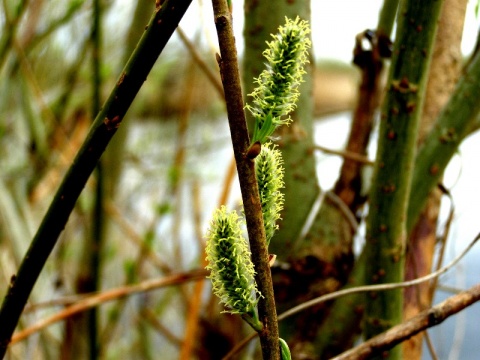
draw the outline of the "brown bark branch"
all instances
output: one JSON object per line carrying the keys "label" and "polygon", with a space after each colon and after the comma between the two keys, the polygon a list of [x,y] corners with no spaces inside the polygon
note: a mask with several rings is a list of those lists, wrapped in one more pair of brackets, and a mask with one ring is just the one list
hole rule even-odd
{"label": "brown bark branch", "polygon": [[246,154],[249,147],[249,137],[246,122],[236,48],[233,32],[231,15],[225,0],[212,0],[221,56],[218,59],[226,101],[228,118],[242,196],[245,215],[252,256],[252,261],[255,267],[257,287],[263,296],[258,303],[258,312],[259,318],[263,324],[263,329],[259,333],[260,341],[262,349],[263,359],[280,359],[278,328],[272,281],[271,275],[260,200],[257,182],[255,175],[254,161],[248,158]]}
{"label": "brown bark branch", "polygon": [[203,270],[196,270],[186,273],[176,274],[156,279],[150,279],[138,284],[111,289],[85,298],[67,307],[63,310],[15,334],[12,338],[10,344],[11,345],[21,341],[42,329],[74,315],[88,310],[98,306],[106,302],[123,298],[137,293],[151,291],[163,287],[180,284],[189,281],[202,281],[209,272]]}
{"label": "brown bark branch", "polygon": [[[380,53],[379,47],[381,43],[375,34],[372,38],[366,31],[357,35],[354,53],[354,63],[362,70],[362,79],[359,88],[359,98],[353,116],[352,124],[345,152],[358,154],[366,156],[369,141],[374,121],[374,113],[378,106],[380,97],[381,83],[381,77],[383,65],[383,59]],[[335,184],[334,192],[355,212],[363,201],[360,194],[361,186],[361,172],[364,164],[353,159],[345,157],[341,168],[340,175]],[[362,47],[362,41],[368,38],[372,46],[372,50],[364,50]]]}
{"label": "brown bark branch", "polygon": [[437,325],[444,321],[448,317],[457,313],[476,302],[480,300],[480,284],[477,284],[468,290],[451,297],[439,304],[427,310],[420,313],[411,319],[394,327],[383,333],[374,337],[360,345],[334,358],[334,360],[341,360],[366,359],[375,355],[379,355],[422,331],[426,329]]}

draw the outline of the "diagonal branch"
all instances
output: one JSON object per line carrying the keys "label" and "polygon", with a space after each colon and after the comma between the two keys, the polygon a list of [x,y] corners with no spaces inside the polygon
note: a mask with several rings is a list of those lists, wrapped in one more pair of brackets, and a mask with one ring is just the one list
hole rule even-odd
{"label": "diagonal branch", "polygon": [[110,289],[100,293],[93,294],[81,299],[62,310],[15,334],[12,338],[11,345],[19,342],[39,331],[55,323],[66,319],[75,315],[97,307],[107,302],[127,297],[136,294],[155,290],[164,287],[180,284],[189,281],[196,281],[201,282],[209,272],[202,270],[194,270],[184,273],[174,274],[156,279],[149,279],[137,284]]}
{"label": "diagonal branch", "polygon": [[389,330],[342,354],[334,358],[334,360],[354,360],[367,359],[373,356],[382,354],[396,345],[416,334],[426,329],[437,325],[444,321],[448,317],[457,313],[476,302],[480,300],[480,283],[467,290],[451,297],[439,304],[421,313],[407,321],[394,327]]}

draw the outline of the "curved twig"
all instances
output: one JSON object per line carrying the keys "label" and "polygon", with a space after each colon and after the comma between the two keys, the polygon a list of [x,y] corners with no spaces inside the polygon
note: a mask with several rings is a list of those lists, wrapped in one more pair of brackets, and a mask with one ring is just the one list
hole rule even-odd
{"label": "curved twig", "polygon": [[122,298],[138,293],[150,291],[164,287],[174,285],[188,281],[196,281],[204,279],[208,275],[207,271],[202,269],[180,274],[171,275],[167,277],[163,277],[158,279],[150,279],[135,285],[119,287],[83,298],[77,302],[67,307],[63,310],[51,316],[40,321],[32,326],[17,333],[12,337],[11,343],[12,345],[21,341],[33,334],[57,322],[65,319],[79,313],[86,311],[104,303]]}
{"label": "curved twig", "polygon": [[[318,297],[294,307],[277,316],[279,321],[305,310],[310,307],[317,305],[324,302],[348,295],[365,292],[376,291],[383,291],[407,287],[416,285],[420,283],[434,279],[446,272],[460,261],[480,239],[480,232],[461,253],[447,265],[428,275],[409,281],[396,283],[362,286],[345,289]],[[251,340],[257,335],[253,334],[235,346],[222,360],[228,360],[245,346]],[[426,310],[425,312],[431,311],[432,307],[430,310]],[[426,328],[422,328],[419,332]],[[402,326],[403,324],[397,325]],[[465,292],[460,293],[464,294]]]}
{"label": "curved twig", "polygon": [[450,316],[455,314],[476,302],[480,300],[480,284],[477,284],[468,290],[451,297],[439,304],[429,309],[424,311],[407,321],[392,328],[381,334],[376,336],[356,347],[347,351],[331,360],[354,360],[367,359],[375,355],[379,355],[398,344],[416,334],[430,327],[436,326]]}

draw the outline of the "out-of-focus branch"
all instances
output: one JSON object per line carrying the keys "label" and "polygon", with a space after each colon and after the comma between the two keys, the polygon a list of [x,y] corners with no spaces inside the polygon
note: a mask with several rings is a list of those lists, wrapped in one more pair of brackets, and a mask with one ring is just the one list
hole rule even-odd
{"label": "out-of-focus branch", "polygon": [[156,279],[150,279],[134,285],[121,287],[109,290],[83,298],[77,302],[67,307],[63,310],[29,327],[14,335],[11,342],[12,345],[23,340],[29,336],[55,323],[63,320],[74,315],[88,310],[110,301],[116,300],[138,293],[150,291],[168,286],[177,285],[189,281],[196,281],[204,279],[208,275],[207,271],[202,269],[180,274],[176,274]]}
{"label": "out-of-focus branch", "polygon": [[115,133],[127,111],[150,71],[190,4],[192,0],[170,1],[165,2],[162,7],[156,9],[136,49],[130,58],[108,99],[96,118],[85,141],[64,178],[34,238],[17,274],[12,276],[8,291],[0,310],[0,359],[4,356],[14,330],[33,287],[70,215],[77,200],[82,190],[109,142]]}
{"label": "out-of-focus branch", "polygon": [[222,98],[224,97],[223,87],[219,79],[210,68],[206,62],[202,59],[196,48],[188,38],[182,28],[178,27],[177,29],[177,33],[195,62],[199,67]]}

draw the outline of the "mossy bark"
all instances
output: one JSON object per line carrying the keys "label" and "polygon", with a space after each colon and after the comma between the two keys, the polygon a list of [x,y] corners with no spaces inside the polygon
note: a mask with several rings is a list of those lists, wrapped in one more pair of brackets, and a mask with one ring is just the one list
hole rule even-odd
{"label": "mossy bark", "polygon": [[[370,197],[370,210],[367,221],[366,252],[368,267],[366,271],[366,283],[382,283],[399,282],[403,280],[406,242],[407,209],[412,175],[417,137],[417,130],[422,108],[433,42],[437,26],[437,21],[442,1],[430,0],[425,2],[408,1],[404,2],[399,12],[399,18],[389,77],[387,84],[387,94],[382,108],[377,155]],[[366,308],[365,335],[369,338],[402,321],[403,298],[402,291],[396,290],[386,292],[370,293]],[[385,355],[391,358],[401,358],[400,347]]]}

